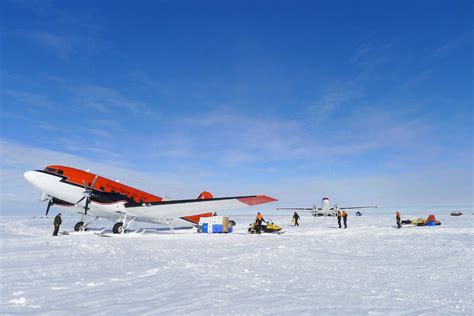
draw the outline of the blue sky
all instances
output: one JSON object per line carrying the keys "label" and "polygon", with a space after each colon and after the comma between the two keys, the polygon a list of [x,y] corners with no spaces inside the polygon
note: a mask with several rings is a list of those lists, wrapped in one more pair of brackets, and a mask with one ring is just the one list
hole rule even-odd
{"label": "blue sky", "polygon": [[1,1],[1,128],[2,212],[20,204],[24,210],[35,210],[35,204],[25,204],[39,195],[21,177],[22,171],[55,163],[87,168],[108,177],[122,177],[123,181],[161,195],[188,197],[206,189],[221,195],[264,193],[276,196],[283,202],[314,203],[326,194],[340,203],[419,204],[472,204],[472,133],[473,7],[470,1],[169,1]]}

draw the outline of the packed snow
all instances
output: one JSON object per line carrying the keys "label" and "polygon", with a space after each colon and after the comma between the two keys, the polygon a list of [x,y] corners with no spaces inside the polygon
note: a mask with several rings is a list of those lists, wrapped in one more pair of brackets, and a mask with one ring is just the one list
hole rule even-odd
{"label": "packed snow", "polygon": [[[194,230],[177,230],[173,233],[166,229],[139,234],[129,233],[108,238],[91,232],[77,233],[52,237],[52,218],[14,217],[1,217],[1,314],[127,314],[134,313],[154,315],[167,313],[205,315],[305,314],[309,315],[372,314],[473,314],[473,293],[472,218],[471,213],[458,217],[435,214],[443,225],[434,227],[406,227],[395,229],[394,213],[380,214],[373,212],[357,217],[351,214],[348,221],[348,229],[338,229],[335,218],[319,218],[303,215],[299,227],[290,226],[291,215],[280,213],[270,216],[268,210],[266,217],[283,227],[285,233],[280,235],[269,234],[249,235],[246,228],[255,215],[236,215],[231,217],[238,223],[233,234],[199,234]],[[78,217],[64,215],[61,231],[71,230]],[[428,217],[429,213],[408,215],[402,212],[402,218]],[[105,224],[110,229],[112,222],[98,221],[95,225],[98,229]]]}

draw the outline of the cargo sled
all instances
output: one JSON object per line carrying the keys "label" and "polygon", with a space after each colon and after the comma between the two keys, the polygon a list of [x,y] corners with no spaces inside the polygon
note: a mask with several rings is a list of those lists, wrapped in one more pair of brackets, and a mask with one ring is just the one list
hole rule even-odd
{"label": "cargo sled", "polygon": [[437,220],[436,219],[434,215],[429,215],[429,217],[427,218],[419,218],[412,220],[402,220],[401,223],[403,225],[424,226],[437,226],[441,225],[441,222]]}

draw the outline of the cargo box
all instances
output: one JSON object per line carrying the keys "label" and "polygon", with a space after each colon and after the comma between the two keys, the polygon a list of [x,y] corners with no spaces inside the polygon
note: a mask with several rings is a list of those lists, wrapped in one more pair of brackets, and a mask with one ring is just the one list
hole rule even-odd
{"label": "cargo box", "polygon": [[205,223],[209,224],[210,222],[210,217],[200,217],[199,221],[199,225],[201,225]]}
{"label": "cargo box", "polygon": [[199,221],[199,225],[201,228],[201,232],[204,233],[228,233],[231,227],[229,224],[229,218],[225,216],[214,216],[210,217],[201,217]]}
{"label": "cargo box", "polygon": [[224,217],[222,225],[223,227],[223,232],[226,233],[228,232],[229,224],[229,222],[228,217]]}
{"label": "cargo box", "polygon": [[223,229],[222,225],[217,224],[213,224],[212,227],[212,232],[215,233],[223,233]]}

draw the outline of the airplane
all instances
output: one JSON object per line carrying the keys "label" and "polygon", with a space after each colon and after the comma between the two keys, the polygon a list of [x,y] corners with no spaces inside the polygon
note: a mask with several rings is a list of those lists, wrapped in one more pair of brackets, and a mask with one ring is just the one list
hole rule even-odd
{"label": "airplane", "polygon": [[338,211],[341,210],[357,209],[370,208],[377,208],[377,206],[368,206],[346,207],[340,207],[336,205],[335,204],[332,208],[330,203],[329,198],[325,197],[321,200],[321,207],[314,205],[310,208],[276,208],[280,210],[282,209],[291,210],[306,210],[311,211],[311,214],[316,217],[319,216],[336,216]]}
{"label": "airplane", "polygon": [[[215,212],[262,204],[277,201],[277,199],[264,195],[258,195],[227,197],[220,197],[216,198],[209,192],[203,191],[197,199],[177,200],[167,200],[163,198],[89,172],[71,167],[56,165],[52,165],[40,170],[25,171],[24,176],[29,183],[43,192],[40,202],[48,201],[45,215],[47,216],[52,205],[69,208],[74,212],[81,214],[81,220],[74,225],[74,231],[84,231],[95,220],[99,218],[106,218],[116,222],[112,228],[113,233],[124,233],[132,222],[137,221],[159,224],[168,224],[172,230],[172,225],[191,227],[198,225],[200,218],[212,216]],[[89,223],[85,221],[91,218],[95,219]]]}

